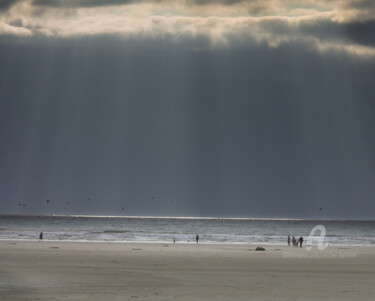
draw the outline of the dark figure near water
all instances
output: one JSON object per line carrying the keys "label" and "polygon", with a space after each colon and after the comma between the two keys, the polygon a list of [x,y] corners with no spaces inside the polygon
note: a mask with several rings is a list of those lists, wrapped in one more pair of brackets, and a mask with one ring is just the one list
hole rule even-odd
{"label": "dark figure near water", "polygon": [[43,232],[40,232],[39,239],[39,240],[43,240]]}
{"label": "dark figure near water", "polygon": [[290,245],[290,240],[291,242],[290,237],[290,235],[288,235],[288,241],[287,239],[288,245],[289,247]]}
{"label": "dark figure near water", "polygon": [[292,240],[292,244],[295,245],[296,245],[296,241],[297,242],[295,237],[293,235]]}
{"label": "dark figure near water", "polygon": [[300,248],[302,248],[303,241],[303,237],[300,237],[298,240],[297,245],[299,243],[300,244]]}
{"label": "dark figure near water", "polygon": [[199,235],[196,235],[196,243],[198,243],[199,239]]}

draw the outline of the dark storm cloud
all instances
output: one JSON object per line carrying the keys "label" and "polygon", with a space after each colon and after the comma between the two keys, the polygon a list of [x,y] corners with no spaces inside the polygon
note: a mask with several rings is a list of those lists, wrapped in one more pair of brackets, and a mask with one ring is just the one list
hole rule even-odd
{"label": "dark storm cloud", "polygon": [[362,9],[366,10],[371,9],[375,9],[375,2],[371,0],[353,0],[351,1],[344,1],[343,4],[346,7],[358,9]]}
{"label": "dark storm cloud", "polygon": [[20,1],[25,1],[23,0],[0,0],[0,13],[5,11],[7,10],[11,7],[17,3],[22,2]]}
{"label": "dark storm cloud", "polygon": [[[298,25],[298,29],[302,35],[315,37],[323,41],[329,41],[346,40],[358,44],[368,46],[375,46],[375,20],[360,21],[350,22],[336,22],[329,19],[324,20],[302,22]],[[287,32],[288,30],[285,25],[281,24],[277,26],[274,25],[275,30]]]}
{"label": "dark storm cloud", "polygon": [[368,20],[370,21],[346,23],[342,25],[342,30],[344,34],[344,36],[353,41],[360,44],[366,45],[375,46],[375,20]]}

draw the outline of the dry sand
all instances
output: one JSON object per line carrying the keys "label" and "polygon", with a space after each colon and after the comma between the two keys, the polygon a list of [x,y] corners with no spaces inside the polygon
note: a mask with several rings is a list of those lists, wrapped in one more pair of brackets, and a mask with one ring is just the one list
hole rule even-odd
{"label": "dry sand", "polygon": [[245,245],[166,244],[134,243],[30,242],[0,241],[0,300],[166,300],[335,300],[375,300],[375,248],[367,247],[336,248],[330,247],[323,251],[313,250],[308,252],[305,248],[266,246],[266,252],[254,252],[255,246]]}

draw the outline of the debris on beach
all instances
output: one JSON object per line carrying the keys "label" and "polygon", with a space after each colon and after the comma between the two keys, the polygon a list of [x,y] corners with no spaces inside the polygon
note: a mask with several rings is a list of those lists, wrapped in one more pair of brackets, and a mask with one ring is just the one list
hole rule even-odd
{"label": "debris on beach", "polygon": [[265,251],[265,248],[261,247],[258,247],[254,250],[257,251]]}

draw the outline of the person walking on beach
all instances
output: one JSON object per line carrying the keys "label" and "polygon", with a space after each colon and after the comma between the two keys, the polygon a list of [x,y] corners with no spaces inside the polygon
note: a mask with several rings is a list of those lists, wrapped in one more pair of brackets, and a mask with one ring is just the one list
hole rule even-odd
{"label": "person walking on beach", "polygon": [[287,239],[288,245],[289,247],[290,245],[290,235],[288,235],[288,241]]}
{"label": "person walking on beach", "polygon": [[301,248],[302,248],[303,238],[304,237],[300,237],[297,243],[297,245],[299,241],[300,247]]}
{"label": "person walking on beach", "polygon": [[198,244],[199,239],[199,235],[197,233],[196,238],[196,243]]}
{"label": "person walking on beach", "polygon": [[39,239],[39,241],[43,240],[43,232],[40,232]]}
{"label": "person walking on beach", "polygon": [[297,243],[297,242],[294,236],[292,238],[292,243],[294,247]]}

